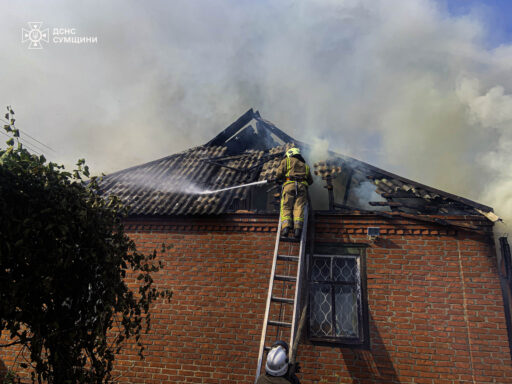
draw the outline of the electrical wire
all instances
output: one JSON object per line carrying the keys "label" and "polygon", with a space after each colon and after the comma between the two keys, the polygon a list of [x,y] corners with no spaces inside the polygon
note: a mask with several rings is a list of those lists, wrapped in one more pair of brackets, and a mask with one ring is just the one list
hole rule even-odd
{"label": "electrical wire", "polygon": [[[18,142],[19,141],[25,146],[36,153],[40,155],[44,153],[46,151],[45,150],[34,144],[30,142],[27,142],[24,138],[18,137],[17,138]],[[12,137],[2,131],[0,131],[3,134],[8,137]],[[5,122],[4,120],[0,119],[0,121],[4,121]]]}
{"label": "electrical wire", "polygon": [[[17,138],[22,144],[23,145],[32,151],[38,154],[38,155],[42,155],[43,153],[44,152],[40,152],[33,148],[25,142],[19,138]],[[0,133],[1,133],[10,138],[13,138],[4,132],[0,131]],[[38,149],[41,151],[41,150],[39,147]]]}
{"label": "electrical wire", "polygon": [[[31,139],[47,148],[55,153],[57,153],[57,151],[37,139],[24,130],[23,130],[19,128],[14,128],[17,129],[21,132],[26,136]],[[0,118],[0,121],[4,122],[6,124],[10,125],[10,123],[5,120]],[[42,150],[41,147],[40,150]],[[31,144],[34,145],[36,144]]]}
{"label": "electrical wire", "polygon": [[[44,149],[43,149],[36,145],[32,143],[27,141],[23,138],[18,136],[16,139],[22,143],[26,147],[40,155],[44,153]],[[15,138],[10,136],[4,132],[2,131],[0,131],[1,133],[10,138]]]}
{"label": "electrical wire", "polygon": [[49,146],[43,143],[30,135],[24,130],[22,130],[18,128],[18,129],[28,137],[40,144],[47,148],[55,153],[57,153],[58,152]]}

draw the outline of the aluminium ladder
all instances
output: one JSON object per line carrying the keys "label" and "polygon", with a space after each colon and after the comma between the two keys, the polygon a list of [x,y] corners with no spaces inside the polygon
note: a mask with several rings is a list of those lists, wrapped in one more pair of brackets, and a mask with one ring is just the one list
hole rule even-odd
{"label": "aluminium ladder", "polygon": [[[309,204],[304,207],[304,220],[303,229],[300,240],[281,237],[281,228],[282,224],[280,216],[278,225],[275,246],[264,319],[260,344],[255,382],[260,375],[264,353],[270,351],[270,345],[266,345],[268,336],[272,337],[275,330],[275,337],[273,341],[280,339],[284,340],[283,334],[289,335],[289,339],[288,343],[291,355],[297,331],[297,326],[301,300],[300,293],[301,281],[303,276],[305,248],[307,237]],[[281,243],[291,243],[288,252],[280,252],[280,247]],[[291,254],[293,248],[294,243],[299,245],[298,255]],[[286,297],[286,293],[292,293],[294,298]],[[278,285],[281,285],[281,292],[277,292],[279,289]],[[281,293],[281,297],[276,295]]]}

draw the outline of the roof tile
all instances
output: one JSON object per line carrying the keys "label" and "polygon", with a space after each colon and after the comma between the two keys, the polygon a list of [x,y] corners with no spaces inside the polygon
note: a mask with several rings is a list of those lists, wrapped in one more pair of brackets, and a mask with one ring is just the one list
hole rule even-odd
{"label": "roof tile", "polygon": [[[164,158],[107,175],[99,183],[104,194],[115,194],[130,207],[130,214],[138,216],[205,215],[221,214],[230,210],[234,201],[242,201],[249,197],[248,188],[243,188],[203,195],[198,193],[205,190],[214,190],[257,181],[274,179],[284,152],[293,145],[298,146],[307,152],[308,146],[295,140],[267,121],[262,119],[257,112],[249,110],[244,115],[205,145],[192,148]],[[345,170],[350,170],[351,180],[350,188],[356,188],[364,182],[372,182],[376,187],[375,192],[392,201],[394,197],[408,197],[422,201],[431,208],[433,202],[443,205],[439,207],[439,212],[450,212],[450,203],[457,208],[466,207],[471,211],[475,207],[487,213],[493,209],[469,200],[420,184],[346,156],[330,152],[330,158],[323,162],[315,164],[315,173],[323,177],[335,177]]]}

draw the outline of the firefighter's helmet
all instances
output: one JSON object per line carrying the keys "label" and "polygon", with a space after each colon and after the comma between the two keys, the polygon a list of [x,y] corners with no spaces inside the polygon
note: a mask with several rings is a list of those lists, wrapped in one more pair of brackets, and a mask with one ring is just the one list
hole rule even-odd
{"label": "firefighter's helmet", "polygon": [[287,343],[285,341],[281,340],[277,340],[272,346],[271,348],[277,347],[278,346],[282,346],[285,350],[287,354],[289,351],[289,347]]}
{"label": "firefighter's helmet", "polygon": [[300,149],[296,147],[293,147],[289,149],[285,152],[286,157],[291,157],[295,155],[300,155]]}
{"label": "firefighter's helmet", "polygon": [[288,362],[287,349],[283,346],[288,346],[283,341],[284,345],[279,342],[276,342],[269,352],[267,356],[266,364],[265,369],[268,374],[272,376],[284,376],[288,369]]}

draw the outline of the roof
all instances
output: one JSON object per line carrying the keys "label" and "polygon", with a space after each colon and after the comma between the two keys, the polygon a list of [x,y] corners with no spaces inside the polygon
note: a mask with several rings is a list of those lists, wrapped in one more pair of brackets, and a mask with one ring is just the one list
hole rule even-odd
{"label": "roof", "polygon": [[[248,205],[253,198],[250,188],[242,188],[211,194],[199,195],[202,190],[214,190],[256,181],[272,179],[286,149],[292,145],[300,146],[307,158],[309,147],[286,134],[270,122],[263,119],[257,111],[250,109],[232,124],[207,143],[170,156],[104,176],[100,184],[103,193],[116,195],[130,207],[130,216],[216,215],[229,212]],[[336,199],[336,208],[399,211],[410,213],[439,214],[475,214],[493,212],[491,208],[461,197],[415,182],[344,155],[330,152],[329,159],[314,165],[315,173],[326,181],[332,183]],[[260,189],[258,193],[269,193],[264,189]]]}

